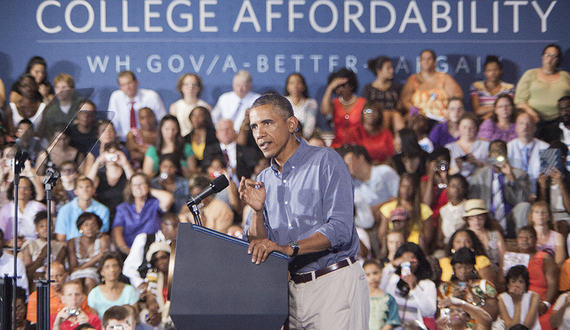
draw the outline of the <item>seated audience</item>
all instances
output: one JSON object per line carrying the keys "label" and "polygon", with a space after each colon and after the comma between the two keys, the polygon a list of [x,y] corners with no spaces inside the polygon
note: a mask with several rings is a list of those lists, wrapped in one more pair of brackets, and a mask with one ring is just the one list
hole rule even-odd
{"label": "seated audience", "polygon": [[[383,56],[379,56],[379,57],[368,60],[367,64],[370,71],[376,76],[376,80],[364,87],[362,91],[362,96],[368,101],[381,103],[381,108],[388,112],[398,113],[400,118],[402,114],[401,104],[399,102],[402,85],[396,81],[394,81],[394,69],[392,61],[390,58]],[[400,129],[395,129],[392,131],[397,131]]]}
{"label": "seated audience", "polygon": [[19,78],[17,83],[21,97],[17,101],[12,99],[10,101],[9,107],[7,107],[4,115],[6,119],[6,123],[9,131],[13,134],[15,133],[15,128],[22,119],[29,119],[32,123],[35,131],[39,126],[42,119],[43,111],[47,105],[36,97],[38,90],[38,84],[31,74],[22,74]]}
{"label": "seated audience", "polygon": [[506,278],[507,291],[499,295],[499,311],[501,319],[505,324],[506,329],[517,324],[524,324],[528,329],[537,330],[542,329],[538,318],[538,307],[541,302],[541,298],[539,294],[529,290],[530,280],[529,272],[525,266],[521,265],[517,265],[509,269]]}
{"label": "seated audience", "polygon": [[434,145],[428,136],[431,129],[429,120],[426,116],[422,115],[416,115],[414,116],[410,116],[408,120],[408,127],[414,131],[418,139],[418,143],[422,149],[429,153],[432,153],[434,149]]}
{"label": "seated audience", "polygon": [[[29,61],[26,68],[25,73],[31,75],[38,86],[38,90],[35,96],[36,99],[47,104],[51,101],[54,95],[54,90],[49,81],[47,74],[47,64],[44,58],[37,56],[33,56]],[[18,102],[22,97],[20,90],[19,80],[12,85],[9,97],[11,102]]]}
{"label": "seated audience", "polygon": [[77,171],[78,167],[76,163],[72,161],[65,161],[59,169],[61,175],[59,180],[58,180],[53,188],[53,196],[55,204],[54,208],[52,204],[52,211],[55,211],[54,216],[57,214],[62,206],[72,201],[76,196],[74,191],[75,189],[75,181],[79,176]]}
{"label": "seated audience", "polygon": [[[42,164],[42,160],[38,159],[41,154],[47,149],[48,145],[47,140],[43,140],[36,136],[36,132],[32,123],[29,119],[22,119],[17,125],[15,134],[16,140],[15,140],[17,147],[21,150],[26,150],[28,153],[28,158],[30,161],[32,166],[36,167]],[[34,172],[36,171],[34,168]]]}
{"label": "seated audience", "polygon": [[245,70],[239,70],[233,78],[232,83],[232,91],[222,94],[219,98],[215,106],[211,112],[213,121],[216,125],[220,119],[231,119],[234,125],[234,130],[238,132],[244,119],[248,119],[247,112],[254,102],[260,95],[252,91],[252,78],[249,72]]}
{"label": "seated audience", "polygon": [[558,270],[554,258],[547,253],[537,251],[537,236],[536,232],[532,226],[525,226],[518,231],[517,242],[518,252],[529,256],[529,261],[527,266],[530,276],[530,283],[529,290],[539,294],[541,301],[538,306],[539,319],[542,329],[552,329],[549,322],[549,319],[552,312],[551,306],[555,301],[558,294]]}
{"label": "seated audience", "polygon": [[124,202],[117,207],[116,215],[114,220],[112,233],[114,241],[119,251],[127,256],[130,251],[130,248],[135,237],[142,232],[149,234],[156,233],[160,228],[160,216],[169,210],[172,205],[174,200],[172,194],[166,191],[161,190],[151,189],[150,180],[144,173],[136,173],[130,179],[124,191]]}
{"label": "seated audience", "polygon": [[560,295],[556,301],[553,308],[553,312],[550,318],[550,323],[553,328],[566,329],[570,328],[570,313],[568,308],[570,305],[570,299],[568,298],[570,294],[567,290],[563,290],[567,292],[565,292]]}
{"label": "seated audience", "polygon": [[447,106],[446,121],[435,126],[431,131],[429,135],[429,138],[432,142],[435,148],[444,146],[455,141],[459,138],[459,120],[465,112],[464,102],[462,98],[453,97],[449,99]]}
{"label": "seated audience", "polygon": [[209,111],[205,107],[199,106],[191,110],[189,117],[192,124],[192,130],[187,135],[183,135],[185,142],[191,144],[199,167],[201,168],[205,149],[209,146],[218,144],[219,142],[216,136],[216,130]]}
{"label": "seated audience", "polygon": [[79,152],[85,159],[90,152],[92,147],[96,144],[98,136],[97,123],[96,119],[97,109],[96,105],[90,100],[85,100],[79,111],[76,113],[76,121],[67,128],[67,131],[70,137],[70,144],[79,151]]}
{"label": "seated audience", "polygon": [[450,160],[450,154],[448,149],[441,147],[439,147],[429,155],[429,162],[426,167],[427,175],[422,176],[421,179],[420,186],[422,202],[431,207],[431,208],[434,213],[432,218],[437,221],[441,207],[448,203],[447,187],[448,185],[448,175]]}
{"label": "seated audience", "polygon": [[[100,120],[98,126],[98,134],[99,140],[93,147],[87,156],[85,160],[85,166],[84,173],[90,173],[95,161],[100,155],[105,153],[104,149],[107,144],[111,142],[119,142],[116,133],[115,128],[113,124],[110,120],[106,119],[104,120]],[[125,146],[120,145],[120,151],[125,155],[127,159],[130,159],[130,154],[128,150]],[[104,168],[96,166],[94,167],[99,171],[104,171]]]}
{"label": "seated audience", "polygon": [[180,162],[178,160],[173,154],[163,154],[160,159],[159,171],[160,170],[159,175],[151,180],[151,188],[154,189],[167,191],[173,195],[174,201],[171,211],[177,214],[185,207],[187,199],[189,198],[190,194],[188,186],[188,179],[184,178],[181,174]]}
{"label": "seated audience", "polygon": [[50,329],[54,330],[75,329],[80,325],[87,323],[91,325],[97,330],[102,330],[101,326],[101,322],[97,315],[92,314],[81,307],[84,300],[86,300],[85,290],[81,282],[72,280],[63,284],[61,300],[64,303],[65,307],[56,314],[51,314],[50,319],[51,326]]}
{"label": "seated audience", "polygon": [[529,206],[528,200],[530,195],[530,183],[528,173],[513,167],[509,164],[507,156],[508,155],[506,143],[501,140],[494,140],[489,144],[488,155],[490,164],[480,169],[469,178],[469,198],[483,200],[485,209],[491,210],[494,217],[499,223],[503,229],[503,233],[507,238],[511,238],[515,237],[515,232],[527,223]]}
{"label": "seated audience", "polygon": [[287,77],[285,89],[283,94],[290,102],[293,108],[294,114],[295,116],[303,126],[302,132],[302,136],[307,139],[311,137],[315,130],[319,108],[317,101],[309,97],[308,89],[304,77],[299,73],[292,73]]}
{"label": "seated audience", "polygon": [[149,107],[142,107],[138,113],[138,120],[141,128],[132,127],[127,135],[126,140],[126,146],[129,151],[134,169],[141,169],[146,151],[156,142],[158,132],[157,129],[157,119],[154,112]]}
{"label": "seated audience", "polygon": [[383,268],[391,264],[394,259],[395,254],[397,250],[400,246],[406,242],[406,237],[404,233],[400,230],[395,229],[391,229],[386,233],[385,242],[382,242],[382,246],[387,248],[384,249],[387,251],[385,256],[379,260],[382,267]]}
{"label": "seated audience", "polygon": [[175,238],[176,240],[179,221],[178,216],[172,213],[163,213],[160,229],[156,234],[150,234],[142,233],[136,236],[131,247],[131,250],[125,261],[123,269],[123,274],[129,278],[131,285],[137,288],[142,284],[147,272],[150,267],[150,263],[146,261],[145,256],[151,244],[155,242],[165,242],[170,245]]}
{"label": "seated audience", "polygon": [[394,138],[394,146],[397,153],[393,158],[394,166],[399,175],[406,173],[414,175],[416,178],[420,178],[426,174],[426,165],[429,155],[429,154],[422,149],[418,143],[417,137],[414,131],[408,128],[402,128]]}
{"label": "seated audience", "polygon": [[80,235],[79,227],[74,225],[80,215],[87,211],[95,214],[101,219],[102,223],[99,229],[105,233],[109,231],[109,209],[102,204],[93,199],[95,192],[92,180],[85,176],[81,176],[76,179],[74,192],[76,196],[71,202],[61,207],[57,218],[55,230],[57,240],[61,242],[65,242]]}
{"label": "seated audience", "polygon": [[518,168],[529,174],[529,179],[531,183],[531,194],[536,195],[537,193],[537,180],[540,174],[540,151],[548,148],[549,144],[534,137],[536,130],[536,123],[532,117],[524,112],[516,117],[516,126],[517,138],[510,141],[507,145],[509,162],[513,167]]}
{"label": "seated audience", "polygon": [[463,218],[465,211],[465,204],[467,199],[468,187],[467,180],[460,174],[456,174],[448,178],[448,184],[446,189],[449,202],[440,208],[438,223],[438,229],[436,243],[437,248],[443,248],[449,241],[451,236],[465,225]]}
{"label": "seated audience", "polygon": [[518,113],[515,107],[511,96],[507,94],[502,94],[497,97],[493,106],[494,110],[489,119],[485,120],[480,126],[478,136],[480,138],[489,141],[497,140],[498,139],[508,142],[517,137],[517,133],[515,127],[515,121]]}
{"label": "seated audience", "polygon": [[80,279],[84,283],[86,292],[89,293],[99,282],[99,277],[97,274],[97,265],[102,255],[110,249],[110,243],[109,236],[100,232],[102,221],[95,213],[85,212],[78,217],[76,226],[79,230],[81,236],[70,239],[67,244],[67,253],[69,257],[69,271],[71,280]]}
{"label": "seated audience", "polygon": [[467,224],[467,228],[475,233],[481,242],[488,257],[491,263],[492,269],[496,272],[501,271],[503,258],[506,251],[506,247],[503,234],[503,228],[496,222],[498,221],[492,219],[490,213],[486,208],[483,200],[477,199],[471,199],[466,201],[465,209],[465,213],[463,217]]}
{"label": "seated audience", "polygon": [[[122,305],[128,312],[128,324],[132,325],[133,330],[153,330],[154,328],[150,325],[145,323],[141,323],[137,313],[137,310],[132,305],[124,304],[126,305]],[[115,306],[110,308],[110,310],[115,310],[120,306]]]}
{"label": "seated audience", "polygon": [[178,158],[185,177],[188,177],[196,171],[196,159],[190,143],[185,143],[180,133],[178,121],[173,115],[166,115],[161,120],[159,126],[158,136],[156,144],[148,148],[145,154],[143,166],[143,173],[150,177],[154,177],[159,170],[159,163],[160,157],[164,154],[173,154]]}
{"label": "seated audience", "polygon": [[[26,291],[18,286],[16,289],[16,330],[36,330],[36,325],[32,325],[30,321],[27,318],[27,304],[26,302],[27,298]],[[11,328],[10,326],[5,328]]]}
{"label": "seated audience", "polygon": [[[548,127],[548,132],[551,133],[544,137],[544,141],[551,143],[551,142],[556,141],[560,141],[565,144],[567,148],[570,148],[570,95],[561,97],[558,101],[557,106],[559,114],[559,120],[555,124]],[[570,158],[567,157],[567,161],[565,164],[567,169],[570,170],[570,161],[568,161]]]}
{"label": "seated audience", "polygon": [[[12,254],[7,253],[2,249],[0,249],[0,274],[7,275],[12,277],[16,276],[18,277],[17,286],[25,289],[27,293],[29,292],[28,288],[29,288],[27,275],[26,274],[26,269],[24,264],[19,257],[16,261],[16,274],[14,274],[14,258]],[[4,238],[4,234],[2,230],[0,230],[0,246],[5,246],[6,241]]]}
{"label": "seated audience", "polygon": [[[491,329],[492,321],[492,317],[483,309],[477,306],[471,304],[467,304],[464,300],[451,296],[438,301],[438,306],[440,309],[440,316],[442,310],[448,310],[449,313],[447,317],[440,317],[436,322],[439,329],[462,330],[486,330]],[[468,323],[472,320],[476,321],[473,324]]]}
{"label": "seated audience", "polygon": [[102,324],[104,330],[112,330],[116,329],[127,330],[134,330],[138,328],[135,318],[131,315],[133,311],[129,309],[130,305],[123,305],[121,306],[117,305],[111,307],[107,309],[102,317]]}
{"label": "seated audience", "polygon": [[134,305],[139,299],[136,290],[133,286],[120,281],[123,265],[122,257],[116,252],[106,252],[99,260],[99,264],[97,269],[97,273],[101,279],[101,283],[88,293],[88,305],[96,310],[101,319],[106,310],[113,306],[119,306],[125,304]]}
{"label": "seated audience", "polygon": [[560,268],[567,258],[564,239],[563,235],[555,231],[552,214],[547,203],[542,201],[537,201],[532,204],[531,207],[528,220],[528,225],[532,225],[537,233],[537,250],[549,253],[555,260],[555,261]]}
{"label": "seated audience", "polygon": [[197,107],[204,107],[209,113],[211,110],[211,106],[204,101],[200,99],[200,97],[204,87],[201,77],[195,74],[187,73],[178,78],[176,89],[181,95],[181,99],[172,104],[169,109],[169,113],[177,118],[180,124],[180,132],[182,136],[186,136],[192,131],[193,127],[190,117],[191,111]]}
{"label": "seated audience", "polygon": [[451,161],[449,173],[454,174],[459,173],[465,177],[469,176],[478,169],[486,165],[487,159],[487,151],[490,143],[476,137],[479,129],[478,119],[473,113],[466,113],[460,117],[458,125],[459,137],[455,142],[448,143],[445,147],[450,150]]}
{"label": "seated audience", "polygon": [[493,105],[498,96],[502,94],[507,94],[514,98],[514,85],[500,80],[503,73],[503,66],[498,57],[494,55],[487,55],[484,65],[484,73],[486,80],[476,81],[471,85],[469,90],[472,108],[475,113],[480,117],[484,119],[489,119],[493,112]]}
{"label": "seated audience", "polygon": [[366,260],[363,265],[363,268],[369,285],[370,307],[370,311],[369,330],[390,330],[400,325],[400,318],[398,314],[398,307],[394,297],[379,288],[382,272],[382,268],[375,260]]}
{"label": "seated audience", "polygon": [[497,279],[496,272],[493,268],[488,257],[486,255],[485,248],[475,233],[468,229],[459,229],[451,236],[446,248],[446,256],[439,259],[439,264],[442,271],[441,277],[441,281],[445,282],[449,282],[452,280],[454,272],[451,262],[452,258],[456,251],[464,247],[472,250],[475,255],[475,260],[474,269],[478,274],[480,279],[483,279],[495,284]]}
{"label": "seated audience", "polygon": [[83,161],[83,155],[79,154],[78,150],[70,145],[70,137],[64,126],[60,126],[53,129],[54,135],[50,137],[52,142],[45,151],[40,153],[36,161],[36,172],[40,175],[44,175],[49,167],[57,169],[66,161],[71,161],[77,164],[81,164]]}

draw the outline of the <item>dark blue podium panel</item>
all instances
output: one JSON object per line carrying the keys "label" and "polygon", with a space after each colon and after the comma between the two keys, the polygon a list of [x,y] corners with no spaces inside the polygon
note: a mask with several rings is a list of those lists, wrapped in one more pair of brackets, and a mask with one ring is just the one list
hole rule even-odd
{"label": "dark blue podium panel", "polygon": [[288,316],[288,293],[287,256],[274,252],[265,262],[258,265],[251,262],[251,256],[247,254],[248,243],[238,239],[207,228],[181,223],[178,228],[174,269],[172,281],[170,315],[177,329],[197,329],[201,330],[216,329],[248,329],[279,330]]}

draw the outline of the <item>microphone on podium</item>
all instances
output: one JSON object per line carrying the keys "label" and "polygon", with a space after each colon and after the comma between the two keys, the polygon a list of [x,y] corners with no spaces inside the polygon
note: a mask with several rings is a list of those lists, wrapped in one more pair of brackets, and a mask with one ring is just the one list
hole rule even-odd
{"label": "microphone on podium", "polygon": [[218,193],[225,189],[229,184],[229,182],[225,175],[221,175],[212,180],[209,187],[208,187],[199,193],[195,195],[190,197],[186,204],[189,208],[193,205],[199,205],[202,201],[202,200],[215,193]]}

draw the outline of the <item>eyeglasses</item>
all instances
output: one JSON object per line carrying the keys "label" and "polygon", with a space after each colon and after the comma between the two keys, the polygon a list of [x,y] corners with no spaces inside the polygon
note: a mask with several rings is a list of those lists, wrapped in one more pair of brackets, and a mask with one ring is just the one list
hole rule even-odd
{"label": "eyeglasses", "polygon": [[361,112],[364,114],[369,114],[373,113],[373,110],[371,109],[366,109]]}
{"label": "eyeglasses", "polygon": [[187,84],[183,84],[183,86],[188,87],[197,87],[198,85],[193,83],[189,83]]}
{"label": "eyeglasses", "polygon": [[557,54],[546,53],[542,56],[548,57],[555,58],[553,59],[557,59],[561,56]]}

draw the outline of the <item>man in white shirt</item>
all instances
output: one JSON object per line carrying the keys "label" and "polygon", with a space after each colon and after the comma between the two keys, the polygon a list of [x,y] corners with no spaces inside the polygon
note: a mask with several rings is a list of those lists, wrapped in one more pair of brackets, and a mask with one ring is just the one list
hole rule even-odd
{"label": "man in white shirt", "polygon": [[523,112],[516,119],[516,130],[518,138],[512,140],[507,144],[508,154],[508,159],[511,166],[518,168],[528,173],[531,184],[531,194],[536,194],[537,184],[537,180],[540,173],[540,158],[539,151],[548,148],[549,144],[536,138],[535,135],[537,128],[535,120],[527,113]]}
{"label": "man in white shirt", "polygon": [[[558,100],[558,108],[560,117],[560,121],[556,127],[552,127],[552,137],[548,142],[559,140],[565,144],[570,150],[570,96],[564,96]],[[570,151],[566,158],[567,160],[566,167],[570,172]]]}
{"label": "man in white shirt", "polygon": [[213,121],[217,124],[220,119],[225,118],[231,119],[233,121],[235,131],[238,132],[242,123],[245,118],[245,113],[246,109],[250,108],[253,103],[260,95],[251,91],[252,89],[252,78],[248,71],[241,70],[234,76],[232,84],[233,91],[225,93],[220,96],[216,105],[212,110],[211,113]]}
{"label": "man in white shirt", "polygon": [[153,110],[158,121],[167,113],[162,100],[159,95],[155,91],[147,89],[139,89],[139,83],[134,73],[130,71],[121,71],[118,76],[119,90],[113,92],[110,97],[108,109],[109,113],[109,119],[112,119],[116,131],[122,141],[126,141],[126,137],[131,128],[139,128],[138,117],[138,111],[145,106]]}
{"label": "man in white shirt", "polygon": [[[14,275],[14,257],[10,254],[3,252],[2,248],[0,248],[0,276],[4,276],[6,274],[13,277]],[[26,273],[26,269],[23,262],[18,257],[17,262],[17,268],[16,273],[18,277],[17,282],[17,286],[22,288],[26,290],[26,294],[29,295],[28,285],[28,281]],[[0,247],[2,247],[5,245],[4,237],[4,233],[0,229]]]}

